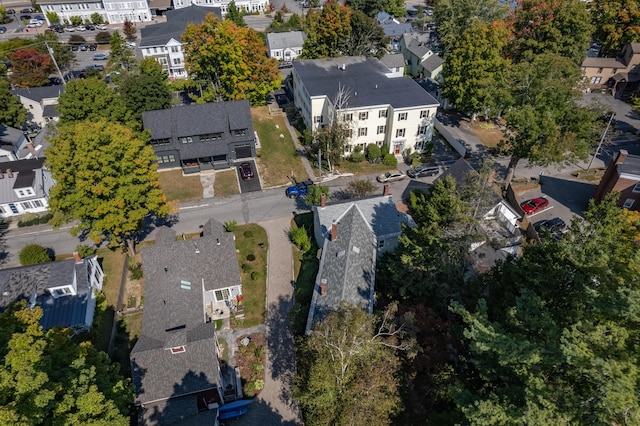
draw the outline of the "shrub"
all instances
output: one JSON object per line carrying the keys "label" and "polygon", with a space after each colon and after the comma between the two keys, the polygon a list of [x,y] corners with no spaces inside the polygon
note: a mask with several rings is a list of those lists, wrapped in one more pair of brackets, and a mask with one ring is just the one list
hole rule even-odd
{"label": "shrub", "polygon": [[234,232],[237,228],[237,222],[236,220],[232,220],[230,221],[224,222],[224,228],[226,232]]}
{"label": "shrub", "polygon": [[251,274],[251,279],[254,281],[256,281],[260,279],[261,278],[261,274],[258,272],[257,271],[253,271]]}
{"label": "shrub", "polygon": [[85,43],[86,41],[86,40],[83,36],[76,34],[74,34],[70,36],[69,40],[69,44],[78,44]]}
{"label": "shrub", "polygon": [[308,192],[305,198],[305,204],[309,206],[316,205],[320,204],[322,194],[325,194],[326,197],[329,198],[329,187],[322,185],[313,185],[308,188]]}
{"label": "shrub", "polygon": [[357,198],[361,198],[366,197],[372,194],[377,188],[375,184],[369,180],[365,179],[355,179],[357,180],[350,181],[347,186],[347,192],[353,197]]}
{"label": "shrub", "polygon": [[101,44],[109,44],[110,38],[110,33],[106,31],[102,31],[97,33],[95,37],[96,43]]}
{"label": "shrub", "polygon": [[91,15],[91,20],[93,24],[100,24],[104,23],[102,16],[98,13],[96,12]]}
{"label": "shrub", "polygon": [[298,228],[290,229],[289,235],[292,242],[303,252],[308,251],[311,247],[311,242],[306,230],[303,226]]}
{"label": "shrub", "polygon": [[48,12],[47,11],[46,16],[50,23],[59,23],[60,21],[58,14],[55,12]]}
{"label": "shrub", "polygon": [[78,16],[72,16],[69,18],[72,24],[72,25],[77,26],[81,25],[83,21],[82,17]]}
{"label": "shrub", "polygon": [[379,148],[377,144],[372,143],[372,144],[367,145],[366,150],[366,156],[368,160],[374,160],[380,157],[381,157],[381,151],[380,146]]}
{"label": "shrub", "polygon": [[128,269],[130,273],[130,279],[135,280],[141,279],[143,277],[143,273],[142,266],[140,262],[138,262],[128,266]]}
{"label": "shrub", "polygon": [[50,213],[40,216],[34,213],[27,213],[22,215],[18,224],[19,227],[22,227],[48,223],[48,221],[54,216]]}
{"label": "shrub", "polygon": [[19,259],[22,266],[41,264],[53,261],[47,249],[39,245],[35,244],[29,244],[22,249],[19,254]]}
{"label": "shrub", "polygon": [[93,256],[96,252],[96,251],[95,247],[88,246],[88,245],[81,244],[76,247],[75,251],[83,258]]}
{"label": "shrub", "polygon": [[354,163],[359,163],[363,161],[364,161],[365,158],[364,155],[360,154],[352,154],[350,157],[350,161]]}
{"label": "shrub", "polygon": [[253,231],[249,230],[245,230],[243,234],[245,238],[253,238],[254,234],[253,235]]}
{"label": "shrub", "polygon": [[246,273],[247,273],[251,270],[251,266],[249,264],[245,263],[244,262],[241,266],[242,271]]}
{"label": "shrub", "polygon": [[394,154],[385,154],[383,158],[383,164],[390,167],[395,167],[399,164],[398,163],[397,159]]}
{"label": "shrub", "polygon": [[251,262],[255,261],[256,258],[254,254],[248,254],[246,257],[247,260]]}

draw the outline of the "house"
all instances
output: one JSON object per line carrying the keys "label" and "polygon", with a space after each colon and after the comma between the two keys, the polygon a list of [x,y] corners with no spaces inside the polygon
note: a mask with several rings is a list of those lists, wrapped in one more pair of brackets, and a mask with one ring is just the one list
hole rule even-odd
{"label": "house", "polygon": [[638,92],[640,85],[640,71],[637,66],[640,62],[640,43],[628,43],[624,47],[619,57],[614,58],[594,57],[589,57],[585,58],[581,65],[583,74],[582,81],[587,84],[590,89],[603,89],[607,88],[611,89],[614,95],[618,97],[627,97]]}
{"label": "house", "polygon": [[40,320],[40,325],[46,330],[56,327],[68,327],[78,331],[88,330],[92,325],[96,303],[96,293],[102,289],[104,274],[96,256],[83,259],[75,252],[74,258],[62,261],[0,270],[0,310],[6,309],[10,304],[22,300],[26,300],[30,308],[37,306],[42,308],[43,314]]}
{"label": "house", "polygon": [[618,207],[636,211],[640,211],[640,156],[630,154],[625,150],[620,150],[617,156],[608,166],[596,190],[594,197],[596,202],[601,202],[609,192],[618,192],[620,195],[617,203]]}
{"label": "house", "polygon": [[426,35],[410,34],[405,34],[399,39],[398,48],[399,52],[402,53],[407,63],[407,69],[408,73],[416,77],[437,79],[442,70],[444,61],[441,57],[434,53],[429,47],[429,39]]}
{"label": "house", "polygon": [[246,100],[186,105],[174,107],[170,109],[142,112],[143,127],[151,132],[151,144],[158,158],[160,169],[181,167],[185,173],[197,173],[203,170],[230,168],[235,160],[255,157],[255,137],[252,125],[249,102]]}
{"label": "house", "polygon": [[143,58],[153,58],[160,63],[171,79],[188,77],[186,70],[181,38],[188,24],[201,24],[208,13],[213,13],[218,19],[222,20],[222,13],[220,7],[205,7],[193,5],[181,9],[168,11],[165,15],[167,22],[141,27],[141,39],[138,46]]}
{"label": "house", "polygon": [[[350,137],[346,144],[344,153],[347,157],[357,147],[365,149],[367,145],[373,143],[381,147],[386,143],[389,147],[389,152],[399,156],[407,149],[421,152],[431,140],[438,103],[433,97],[419,87],[417,83],[408,77],[394,77],[395,73],[377,59],[359,56],[327,59],[305,60],[294,61],[292,74],[294,102],[307,128],[315,130],[329,124],[332,118],[336,117],[348,125]],[[335,112],[336,102],[341,111]]]}
{"label": "house", "polygon": [[280,61],[288,62],[297,58],[302,52],[303,44],[307,37],[305,33],[301,31],[288,31],[290,32],[272,33],[268,33],[266,39],[268,54],[269,58],[274,58]]}
{"label": "house", "polygon": [[49,86],[30,88],[24,88],[12,90],[12,93],[17,96],[22,104],[28,112],[28,121],[37,124],[41,127],[45,127],[48,122],[57,122],[58,118],[58,114],[55,107],[58,103],[58,98],[64,91],[64,86],[60,85],[56,86]]}
{"label": "house", "polygon": [[404,76],[405,68],[406,64],[403,55],[398,53],[393,54],[387,53],[380,60],[391,72],[390,77],[400,77]]}
{"label": "house", "polygon": [[404,33],[413,33],[413,28],[410,22],[401,23],[388,13],[384,12],[380,12],[376,15],[376,19],[382,28],[386,36],[396,40],[400,38]]}
{"label": "house", "polygon": [[[173,0],[173,6],[176,10],[188,7],[192,5],[214,8],[220,8],[223,16],[227,14],[228,7],[232,0]],[[269,10],[269,0],[235,0],[235,6],[240,10],[244,10],[245,13],[252,14],[256,14],[261,12],[265,12]]]}
{"label": "house", "polygon": [[4,218],[25,213],[37,213],[47,211],[49,192],[54,183],[49,170],[44,165],[44,158],[12,161],[0,163],[0,217]]}
{"label": "house", "polygon": [[43,14],[47,20],[48,25],[53,24],[49,19],[49,14],[56,13],[61,24],[70,24],[72,17],[80,17],[84,23],[92,23],[92,15],[96,13],[102,17],[103,21],[113,24],[119,24],[123,23],[127,20],[134,23],[151,21],[153,18],[147,1],[143,1],[123,2],[115,0],[89,0],[81,2],[66,0],[38,0],[37,4],[41,6]]}
{"label": "house", "polygon": [[26,148],[29,141],[24,132],[18,129],[0,124],[0,163],[4,163],[10,161],[15,161],[28,155],[30,151]]}
{"label": "house", "polygon": [[220,317],[216,312],[225,311],[227,316],[232,309],[237,313],[242,311],[242,287],[233,233],[225,233],[221,222],[209,220],[203,228],[202,237],[195,239],[176,239],[175,231],[165,227],[159,230],[155,245],[141,248],[142,264],[146,284],[145,301],[141,335],[130,354],[132,377],[136,390],[136,404],[140,409],[139,425],[161,424],[216,424],[216,408],[224,403],[224,390],[222,373],[219,362],[220,352],[213,319]]}

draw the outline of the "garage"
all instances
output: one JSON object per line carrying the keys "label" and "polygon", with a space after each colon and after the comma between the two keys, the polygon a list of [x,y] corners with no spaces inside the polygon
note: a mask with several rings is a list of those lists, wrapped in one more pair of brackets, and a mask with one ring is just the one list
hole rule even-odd
{"label": "garage", "polygon": [[236,159],[249,158],[253,158],[251,146],[243,146],[241,147],[236,147],[235,150],[236,155]]}

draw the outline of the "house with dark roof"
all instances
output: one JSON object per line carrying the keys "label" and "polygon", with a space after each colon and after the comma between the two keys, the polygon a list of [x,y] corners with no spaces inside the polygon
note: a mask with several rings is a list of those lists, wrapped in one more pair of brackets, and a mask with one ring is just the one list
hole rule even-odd
{"label": "house with dark roof", "polygon": [[143,127],[151,132],[151,144],[157,156],[160,169],[181,167],[184,173],[196,173],[205,170],[230,168],[236,160],[255,157],[255,136],[251,120],[250,105],[247,100],[233,101],[178,106],[168,109],[142,112]]}
{"label": "house with dark roof", "polygon": [[617,203],[618,207],[640,212],[640,156],[636,155],[630,154],[625,150],[620,150],[614,160],[608,165],[604,175],[597,188],[594,197],[596,202],[602,201],[608,193],[615,192],[619,193],[619,198]]}
{"label": "house with dark roof", "polygon": [[54,184],[50,171],[44,165],[44,158],[29,159],[5,162],[0,162],[0,217],[4,218],[25,213],[37,213],[47,211],[48,205],[49,193]]}
{"label": "house with dark roof", "polygon": [[289,32],[273,33],[268,33],[266,40],[268,55],[270,58],[274,58],[280,61],[289,62],[297,58],[302,52],[303,44],[307,37],[305,33],[301,31],[287,31]]}
{"label": "house with dark roof", "polygon": [[619,56],[614,58],[608,57],[589,57],[585,58],[581,65],[583,74],[582,81],[588,85],[591,89],[611,89],[614,95],[618,97],[627,97],[638,92],[640,88],[640,70],[637,68],[640,63],[640,43],[628,43],[623,48]]}
{"label": "house with dark roof", "polygon": [[224,403],[223,380],[219,363],[220,352],[213,320],[232,311],[242,313],[242,287],[233,233],[225,233],[221,222],[209,220],[203,228],[202,237],[195,239],[177,239],[174,230],[167,228],[159,229],[155,245],[141,248],[142,264],[145,280],[145,303],[141,335],[130,355],[133,382],[136,387],[136,403],[140,408],[140,425],[169,424],[181,421],[185,424],[199,424],[203,418],[213,424],[216,417],[215,409]]}
{"label": "house with dark roof", "polygon": [[29,141],[24,132],[18,129],[0,124],[0,163],[11,161],[15,161],[21,158],[25,157],[29,154],[29,150],[26,148]]}
{"label": "house with dark roof", "polygon": [[410,22],[401,23],[396,19],[392,16],[386,12],[380,12],[376,15],[376,19],[382,28],[386,36],[395,39],[399,39],[403,34],[408,33],[413,33],[413,28]]}
{"label": "house with dark roof", "polygon": [[443,67],[444,60],[438,55],[433,52],[429,46],[429,40],[426,35],[414,34],[409,34],[405,33],[399,40],[398,47],[399,52],[402,53],[407,63],[407,72],[415,77],[437,79]]}
{"label": "house with dark roof", "polygon": [[403,55],[399,53],[386,53],[380,60],[391,72],[391,77],[400,77],[404,76],[405,68],[406,64]]}
{"label": "house with dark roof", "polygon": [[192,4],[190,6],[165,12],[166,22],[146,26],[141,29],[141,39],[138,46],[143,58],[151,57],[160,63],[171,79],[188,77],[184,63],[184,56],[181,38],[188,24],[201,24],[207,14],[212,13],[220,20],[222,20],[222,10],[218,7],[205,7]]}
{"label": "house with dark roof", "polygon": [[73,259],[48,263],[0,270],[0,310],[4,310],[11,304],[21,300],[26,300],[30,309],[39,306],[43,312],[40,323],[45,330],[55,327],[68,327],[78,331],[88,330],[92,325],[95,309],[97,292],[102,289],[104,274],[96,256],[83,259],[76,252]]}
{"label": "house with dark roof", "polygon": [[368,144],[389,145],[389,152],[401,157],[405,150],[422,152],[431,140],[436,112],[439,104],[433,97],[419,87],[417,83],[408,77],[398,76],[378,59],[359,56],[294,61],[292,74],[294,102],[307,128],[315,130],[328,124],[335,117],[348,126],[349,138],[345,146],[344,156],[349,156],[356,147],[365,149]]}
{"label": "house with dark roof", "polygon": [[29,122],[37,123],[40,127],[45,127],[48,122],[57,122],[59,116],[56,107],[59,97],[64,91],[64,85],[47,86],[31,88],[12,89],[12,93],[17,96],[22,104],[28,112],[27,118]]}

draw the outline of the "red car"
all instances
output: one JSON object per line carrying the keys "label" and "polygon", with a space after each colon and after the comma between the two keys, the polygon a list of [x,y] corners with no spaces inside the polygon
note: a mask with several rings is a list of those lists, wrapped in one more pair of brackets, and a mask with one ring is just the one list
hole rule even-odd
{"label": "red car", "polygon": [[535,198],[521,203],[521,206],[525,213],[530,215],[534,213],[538,212],[548,207],[549,203],[548,199],[541,197]]}
{"label": "red car", "polygon": [[245,180],[253,179],[254,178],[254,174],[251,166],[250,163],[242,163],[239,168],[241,173],[242,179]]}

